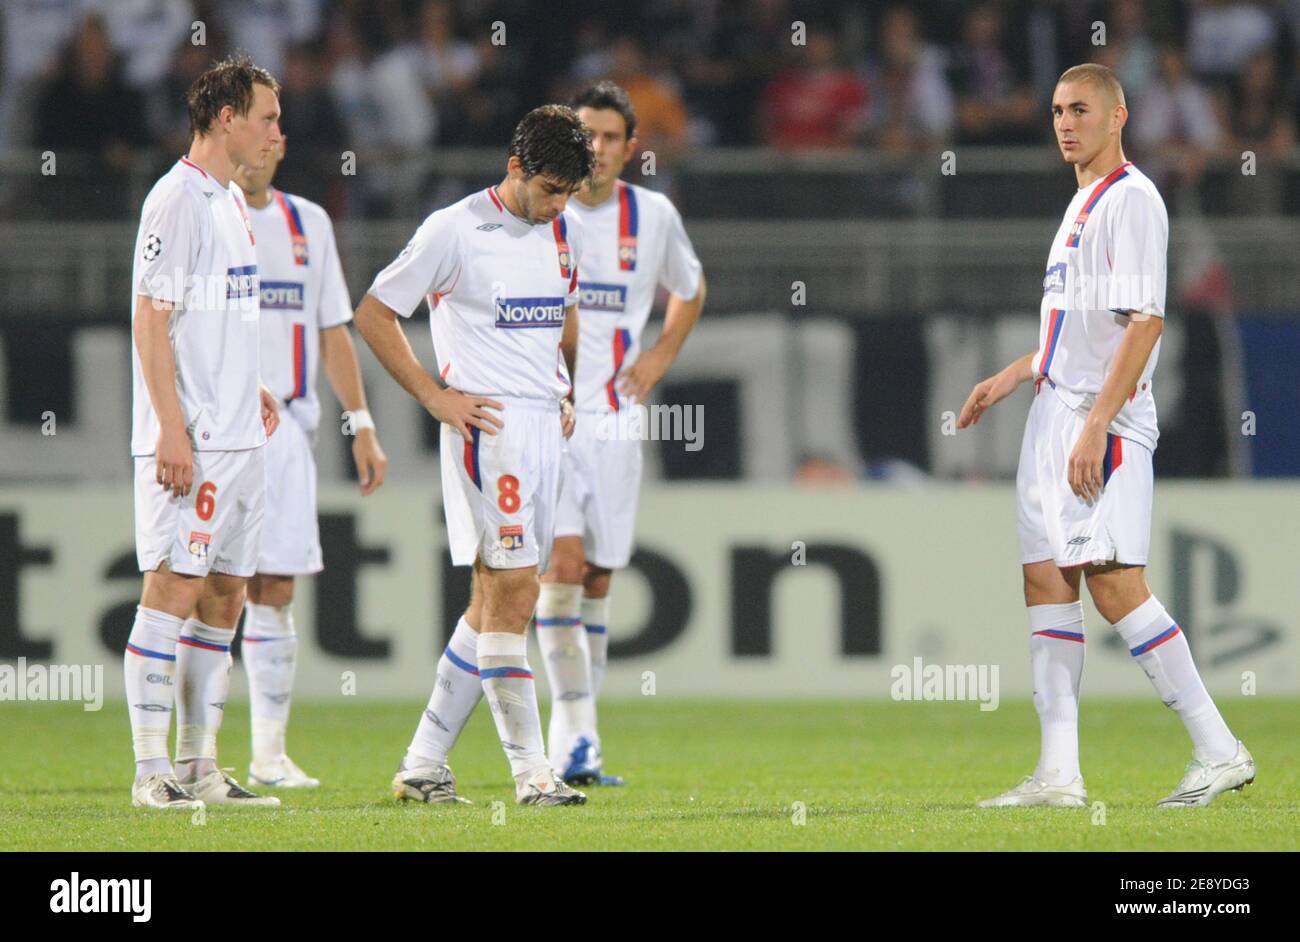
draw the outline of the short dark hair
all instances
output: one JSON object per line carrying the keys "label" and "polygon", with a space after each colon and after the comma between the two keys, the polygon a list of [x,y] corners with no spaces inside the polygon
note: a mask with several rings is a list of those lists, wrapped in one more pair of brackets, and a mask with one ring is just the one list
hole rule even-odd
{"label": "short dark hair", "polygon": [[588,86],[573,99],[572,106],[576,110],[583,107],[614,110],[622,116],[625,122],[625,140],[630,140],[634,135],[637,122],[635,110],[629,97],[623,88],[609,80],[603,80]]}
{"label": "short dark hair", "polygon": [[516,127],[509,145],[509,156],[520,158],[526,178],[542,173],[564,183],[579,185],[588,179],[594,170],[595,158],[591,142],[591,132],[581,121],[573,109],[563,105],[551,104],[538,107],[526,114]]}
{"label": "short dark hair", "polygon": [[254,84],[266,85],[278,96],[280,92],[279,83],[268,71],[256,65],[246,53],[238,53],[216,63],[196,79],[187,91],[186,98],[192,136],[206,134],[224,106],[229,105],[240,115],[247,115],[254,100]]}

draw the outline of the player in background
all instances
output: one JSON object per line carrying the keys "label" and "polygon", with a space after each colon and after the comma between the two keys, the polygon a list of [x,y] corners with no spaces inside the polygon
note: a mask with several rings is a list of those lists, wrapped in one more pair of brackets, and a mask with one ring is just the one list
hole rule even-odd
{"label": "player in background", "polygon": [[[278,83],[244,56],[219,62],[196,79],[186,94],[192,134],[190,150],[154,186],[145,200],[135,246],[133,277],[133,457],[137,557],[144,585],[124,657],[125,681],[137,769],[132,803],[149,808],[199,808],[206,804],[275,806],[279,799],[253,795],[216,766],[216,743],[229,684],[229,648],[244,601],[245,583],[255,572],[265,493],[265,444],[279,422],[275,398],[259,380],[259,308],[257,254],[243,195],[232,179],[237,165],[261,167],[279,142]],[[173,706],[177,715],[177,763],[170,763],[167,742]]]}
{"label": "player in background", "polygon": [[315,386],[320,364],[344,410],[363,497],[382,485],[387,464],[365,398],[359,366],[348,326],[352,310],[330,219],[321,206],[270,186],[285,148],[284,138],[260,168],[241,166],[233,177],[245,194],[257,246],[261,302],[261,367],[263,380],[283,406],[283,422],[266,448],[267,493],[256,574],[249,582],[242,652],[249,682],[253,752],[248,781],[254,786],[315,787],[320,781],[307,775],[287,756],[285,744],[296,664],[297,642],[292,609],[295,576],[316,574],[323,569],[317,514],[317,474],[313,451],[321,409]]}
{"label": "player in background", "polygon": [[[625,90],[607,80],[586,88],[572,104],[591,131],[597,164],[589,184],[577,193],[568,211],[582,223],[585,249],[580,286],[580,366],[575,385],[578,422],[567,448],[551,566],[544,573],[536,618],[538,640],[553,697],[548,740],[550,763],[569,784],[622,784],[622,778],[604,775],[595,701],[606,664],[610,584],[613,571],[627,566],[632,552],[643,456],[638,423],[614,423],[611,416],[644,400],[670,367],[700,315],[706,294],[702,270],[675,206],[665,196],[618,179],[636,149],[636,116]],[[669,292],[664,328],[654,347],[642,353],[641,336],[660,285]],[[628,429],[633,435],[610,434],[614,429]]]}
{"label": "player in background", "polygon": [[[571,805],[587,800],[556,776],[545,755],[533,676],[526,659],[526,629],[538,599],[538,572],[545,569],[550,554],[564,440],[573,430],[572,386],[578,343],[577,300],[582,238],[565,205],[592,172],[594,160],[589,133],[571,109],[549,104],[530,111],[513,131],[504,180],[430,215],[395,261],[379,274],[355,313],[357,328],[390,374],[442,425],[440,447],[443,502],[453,563],[473,566],[470,604],[439,662],[432,696],[392,784],[395,797],[433,802],[461,802],[446,758],[480,697],[486,696],[513,775],[519,804]],[[407,317],[427,298],[437,362],[437,378],[420,366],[396,318]]]}
{"label": "player in background", "polygon": [[1036,382],[1017,473],[1019,535],[1029,621],[1034,700],[1042,731],[1038,767],[1019,786],[981,803],[981,807],[1032,806],[1085,807],[1087,798],[1078,760],[1078,698],[1084,655],[1083,608],[1078,594],[1081,574],[1100,614],[1113,625],[1165,704],[1178,713],[1192,739],[1194,756],[1177,788],[1157,804],[1162,807],[1203,806],[1222,792],[1252,783],[1256,773],[1251,753],[1232,735],[1197,672],[1185,635],[1145,582],[1153,491],[1152,455],[1158,434],[1151,384],[1165,315],[1168,220],[1164,203],[1152,182],[1124,157],[1121,136],[1128,114],[1122,88],[1110,69],[1089,63],[1066,70],[1054,90],[1052,111],[1058,144],[1065,161],[1073,165],[1079,187],[1052,242],[1043,292],[1039,348],[973,388],[957,423],[964,429],[1027,380]]}

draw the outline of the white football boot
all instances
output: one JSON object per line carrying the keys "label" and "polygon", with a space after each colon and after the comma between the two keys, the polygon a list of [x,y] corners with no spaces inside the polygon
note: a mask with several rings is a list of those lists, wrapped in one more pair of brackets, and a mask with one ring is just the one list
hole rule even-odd
{"label": "white football boot", "polygon": [[565,783],[554,770],[547,766],[535,772],[529,780],[517,786],[516,802],[521,805],[580,805],[587,801],[586,795]]}
{"label": "white football boot", "polygon": [[215,769],[193,782],[185,784],[185,788],[196,797],[201,799],[209,806],[279,807],[280,799],[273,796],[259,796],[243,788],[229,773],[233,769]]}
{"label": "white football boot", "polygon": [[455,777],[448,765],[415,767],[410,769],[399,768],[391,784],[394,797],[402,801],[419,801],[427,803],[464,804],[473,804],[470,800],[457,794]]}
{"label": "white football boot", "polygon": [[173,773],[155,773],[132,785],[132,806],[159,809],[196,810],[204,808],[204,801],[197,798],[180,784]]}
{"label": "white football boot", "polygon": [[1243,790],[1245,786],[1253,783],[1256,776],[1256,766],[1250,753],[1239,740],[1236,754],[1231,759],[1217,763],[1210,763],[1195,759],[1188,764],[1184,777],[1172,793],[1157,803],[1158,808],[1203,807],[1208,805],[1220,794],[1229,790]]}
{"label": "white football boot", "polygon": [[979,802],[979,808],[1024,807],[1041,807],[1083,808],[1087,806],[1087,794],[1081,775],[1066,785],[1053,785],[1038,779],[1031,775],[1026,777],[1019,785],[993,798]]}
{"label": "white football boot", "polygon": [[250,785],[257,786],[285,788],[317,788],[321,782],[316,778],[309,776],[284,753],[274,759],[250,762],[248,778]]}

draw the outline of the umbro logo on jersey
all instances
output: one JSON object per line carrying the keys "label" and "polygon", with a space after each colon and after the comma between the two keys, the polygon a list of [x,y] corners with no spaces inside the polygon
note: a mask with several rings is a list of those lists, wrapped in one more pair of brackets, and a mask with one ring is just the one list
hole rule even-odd
{"label": "umbro logo on jersey", "polygon": [[1078,536],[1067,541],[1067,545],[1076,546],[1081,546],[1090,541],[1090,537],[1084,536]]}
{"label": "umbro logo on jersey", "polygon": [[501,223],[486,223],[476,227],[479,231],[490,232],[503,227]]}
{"label": "umbro logo on jersey", "polygon": [[622,313],[625,309],[627,294],[627,288],[623,285],[592,283],[582,283],[580,287],[580,305],[583,310],[617,312]]}
{"label": "umbro logo on jersey", "polygon": [[565,310],[564,299],[560,297],[545,297],[541,298],[496,298],[496,327],[500,329],[531,328],[553,328],[562,327],[565,319]]}

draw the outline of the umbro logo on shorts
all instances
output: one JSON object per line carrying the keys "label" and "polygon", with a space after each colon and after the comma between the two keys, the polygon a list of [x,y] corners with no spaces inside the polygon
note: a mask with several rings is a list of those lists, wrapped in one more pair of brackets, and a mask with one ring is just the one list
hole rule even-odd
{"label": "umbro logo on shorts", "polygon": [[1067,545],[1076,546],[1074,545],[1081,546],[1090,541],[1090,537],[1084,536],[1078,536],[1067,541]]}
{"label": "umbro logo on shorts", "polygon": [[498,223],[486,223],[476,227],[479,231],[490,232],[502,227],[502,224]]}

